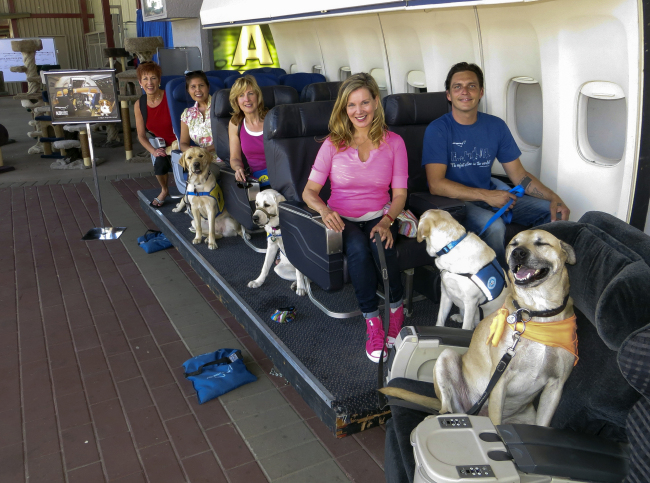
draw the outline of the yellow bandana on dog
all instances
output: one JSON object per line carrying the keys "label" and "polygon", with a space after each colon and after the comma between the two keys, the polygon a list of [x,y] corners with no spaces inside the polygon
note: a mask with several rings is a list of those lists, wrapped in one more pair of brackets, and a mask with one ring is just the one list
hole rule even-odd
{"label": "yellow bandana on dog", "polygon": [[568,351],[575,356],[574,367],[578,360],[578,346],[576,317],[575,315],[563,320],[551,322],[534,322],[530,321],[525,323],[525,331],[523,322],[519,322],[512,324],[507,322],[506,317],[510,314],[506,308],[500,308],[493,319],[490,328],[490,332],[486,344],[492,343],[493,346],[497,346],[503,334],[506,325],[512,330],[524,330],[520,337],[552,347],[559,347]]}

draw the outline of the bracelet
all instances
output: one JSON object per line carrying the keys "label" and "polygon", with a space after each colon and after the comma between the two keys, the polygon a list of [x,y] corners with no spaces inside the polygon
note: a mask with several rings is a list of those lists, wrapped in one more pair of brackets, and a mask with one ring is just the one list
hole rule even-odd
{"label": "bracelet", "polygon": [[382,216],[387,217],[388,217],[391,222],[390,224],[392,225],[393,224],[395,220],[387,213],[386,213]]}

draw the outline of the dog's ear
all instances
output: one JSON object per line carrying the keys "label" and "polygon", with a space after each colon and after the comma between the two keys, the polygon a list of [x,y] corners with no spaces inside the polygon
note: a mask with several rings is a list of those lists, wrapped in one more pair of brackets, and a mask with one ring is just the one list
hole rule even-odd
{"label": "dog's ear", "polygon": [[428,231],[430,223],[429,219],[427,218],[421,217],[418,224],[417,235],[417,240],[420,244],[424,239],[424,231]]}
{"label": "dog's ear", "polygon": [[184,151],[181,155],[180,159],[179,159],[178,163],[182,168],[187,170],[187,168],[185,164],[186,160],[185,159],[185,153]]}
{"label": "dog's ear", "polygon": [[276,198],[276,202],[278,203],[286,201],[286,199],[282,194],[278,193],[277,194],[275,198]]}
{"label": "dog's ear", "polygon": [[576,262],[576,257],[575,252],[572,246],[565,242],[560,240],[560,245],[562,250],[566,253],[567,257],[566,262],[567,264],[574,265]]}

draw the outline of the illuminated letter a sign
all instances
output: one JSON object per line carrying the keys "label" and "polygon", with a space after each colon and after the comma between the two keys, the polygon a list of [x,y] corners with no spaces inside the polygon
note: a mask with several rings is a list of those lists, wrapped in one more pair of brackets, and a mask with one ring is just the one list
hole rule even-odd
{"label": "illuminated letter a sign", "polygon": [[244,66],[248,60],[259,60],[260,65],[269,65],[274,63],[272,59],[261,29],[259,25],[243,26],[241,32],[239,39],[233,58],[232,66]]}

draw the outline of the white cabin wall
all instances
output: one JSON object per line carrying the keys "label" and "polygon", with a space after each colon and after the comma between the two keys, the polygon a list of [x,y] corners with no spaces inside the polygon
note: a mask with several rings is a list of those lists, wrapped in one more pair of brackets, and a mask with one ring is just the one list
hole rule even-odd
{"label": "white cabin wall", "polygon": [[[343,17],[335,17],[315,22],[317,29],[324,60],[325,75],[329,81],[339,81],[339,68],[346,66],[350,67],[351,73],[368,72],[375,68],[384,69],[388,77],[388,71],[380,24],[376,14],[370,15],[359,15]],[[387,80],[388,86],[390,86],[389,78]]]}
{"label": "white cabin wall", "polygon": [[292,64],[296,64],[299,72],[312,72],[313,65],[323,65],[323,59],[314,21],[310,20],[302,21],[271,23],[270,28],[272,33],[281,67],[288,73]]}
{"label": "white cabin wall", "polygon": [[[516,121],[507,115],[508,88],[513,78],[520,77],[531,77],[541,82],[542,68],[539,41],[535,29],[526,19],[531,17],[522,9],[511,9],[503,8],[486,8],[478,10],[483,50],[485,82],[485,98],[488,112],[506,121],[517,141],[522,154],[520,158],[523,165],[529,172],[536,176],[540,176],[542,147],[534,148],[521,142],[517,133]],[[505,174],[501,164],[496,162],[493,167],[493,173]],[[542,97],[545,91],[542,86]]]}
{"label": "white cabin wall", "polygon": [[[483,41],[489,99],[489,112],[504,117],[504,102],[493,97],[495,93],[504,92],[510,75],[527,75],[537,78],[542,86],[543,104],[543,139],[541,153],[540,180],[559,194],[572,210],[571,219],[576,220],[587,211],[596,210],[607,212],[627,220],[632,183],[631,178],[636,162],[636,139],[638,108],[635,102],[638,98],[638,23],[636,2],[621,0],[564,0],[517,6],[478,8]],[[622,160],[614,166],[600,166],[584,161],[578,152],[576,138],[578,93],[582,85],[591,81],[609,81],[621,86],[628,101],[626,147]],[[523,25],[526,31],[519,42],[509,36]],[[533,62],[526,59],[521,45],[525,43]],[[539,59],[540,78],[534,74],[536,57]],[[530,69],[531,73],[518,73],[514,66]],[[538,51],[532,39],[531,26],[538,41]]]}
{"label": "white cabin wall", "polygon": [[454,64],[461,61],[480,63],[480,52],[474,12],[473,8],[451,8],[447,9],[420,10],[404,12],[390,12],[380,14],[389,62],[393,93],[407,92],[406,80],[409,70],[424,70],[428,92],[444,91],[444,83],[449,68]]}

